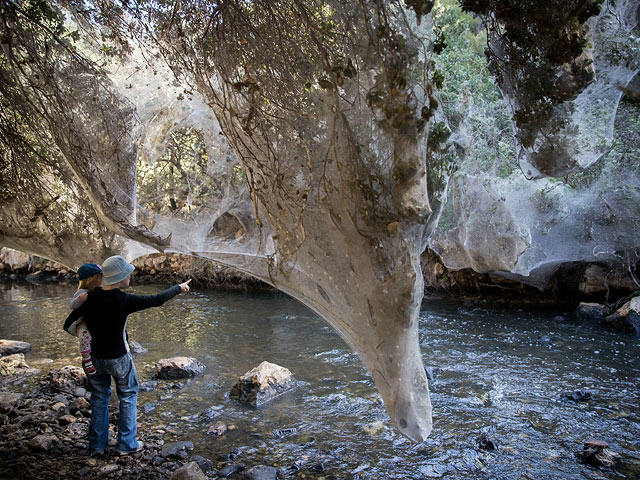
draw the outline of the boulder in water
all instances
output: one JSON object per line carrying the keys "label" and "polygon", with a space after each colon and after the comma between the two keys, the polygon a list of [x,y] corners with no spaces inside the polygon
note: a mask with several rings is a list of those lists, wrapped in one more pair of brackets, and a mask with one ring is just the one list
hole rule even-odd
{"label": "boulder in water", "polygon": [[245,373],[232,388],[229,395],[231,398],[235,398],[242,402],[257,406],[261,405],[269,401],[278,396],[283,394],[296,387],[297,383],[291,372],[285,368],[269,362],[263,361],[260,365]]}
{"label": "boulder in water", "polygon": [[31,346],[28,342],[18,341],[12,340],[0,339],[0,357],[14,354],[19,353],[26,353],[31,350]]}
{"label": "boulder in water", "polygon": [[566,392],[561,395],[561,399],[577,402],[583,402],[591,399],[591,393],[587,391],[579,390],[571,392]]}
{"label": "boulder in water", "polygon": [[496,431],[496,426],[492,425],[484,429],[476,440],[478,448],[485,450],[496,450],[498,447],[498,441],[495,435]]}
{"label": "boulder in water", "polygon": [[575,456],[583,463],[587,463],[598,466],[612,467],[621,459],[620,455],[608,449],[609,444],[605,441],[599,440],[592,440],[584,443],[582,451],[575,453]]}
{"label": "boulder in water", "polygon": [[160,359],[156,365],[158,379],[174,379],[194,377],[203,373],[205,369],[205,366],[195,358],[179,356],[166,359]]}
{"label": "boulder in water", "polygon": [[596,303],[581,302],[578,306],[576,310],[576,314],[578,318],[583,319],[601,319],[607,316],[610,312],[610,308],[605,305]]}

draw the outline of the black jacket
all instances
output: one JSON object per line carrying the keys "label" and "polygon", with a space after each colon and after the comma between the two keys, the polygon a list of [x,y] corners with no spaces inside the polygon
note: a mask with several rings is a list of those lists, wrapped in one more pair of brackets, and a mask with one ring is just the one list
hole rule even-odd
{"label": "black jacket", "polygon": [[99,287],[89,292],[87,300],[79,307],[71,312],[65,321],[64,326],[65,331],[69,332],[69,327],[81,318],[85,322],[92,337],[91,346],[92,344],[91,356],[102,359],[111,359],[118,358],[126,354],[128,350],[126,343],[126,324],[128,315],[134,312],[161,305],[181,292],[180,286],[176,285],[158,294],[142,296],[125,293],[119,289],[105,290]]}

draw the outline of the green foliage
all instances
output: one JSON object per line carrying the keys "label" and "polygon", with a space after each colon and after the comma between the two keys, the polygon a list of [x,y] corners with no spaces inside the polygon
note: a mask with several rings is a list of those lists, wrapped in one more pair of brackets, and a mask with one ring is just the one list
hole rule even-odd
{"label": "green foliage", "polygon": [[594,75],[591,59],[583,54],[587,41],[588,28],[586,21],[600,12],[603,0],[552,2],[531,2],[527,0],[461,0],[462,8],[482,16],[490,36],[486,52],[489,68],[505,92],[512,98],[515,110],[513,118],[518,129],[518,139],[524,147],[532,148],[543,131],[550,141],[536,145],[535,149],[545,149],[531,161],[543,172],[551,174],[554,170],[553,166],[547,167],[549,155],[559,152],[555,164],[560,164],[565,149],[562,144],[555,142],[549,132],[558,133],[569,123],[570,109],[557,109],[556,107],[572,100],[592,82]]}
{"label": "green foliage", "polygon": [[[451,171],[463,164],[469,164],[475,170],[494,173],[502,178],[506,178],[517,169],[514,141],[508,112],[499,90],[487,67],[484,52],[487,39],[481,21],[460,9],[457,0],[440,0],[433,11],[437,41],[446,43],[446,47],[434,59],[436,67],[433,76],[433,83],[438,86],[444,114],[450,129],[461,129],[463,120],[467,122],[466,130],[474,139],[466,153],[452,147],[436,150],[430,132],[428,162],[430,169],[429,174],[437,179],[429,186],[440,190],[445,184],[442,171]],[[433,133],[436,139],[440,138],[439,127],[435,124]],[[435,158],[444,154],[447,158]]]}
{"label": "green foliage", "polygon": [[486,44],[486,36],[480,20],[462,11],[459,6],[457,0],[440,0],[434,9],[434,22],[436,34],[436,43],[446,41],[446,46],[435,59],[436,67],[445,80],[440,92],[446,106],[450,109],[466,104],[471,96],[479,103],[491,104],[499,101],[501,96],[493,78],[487,68],[484,52]]}

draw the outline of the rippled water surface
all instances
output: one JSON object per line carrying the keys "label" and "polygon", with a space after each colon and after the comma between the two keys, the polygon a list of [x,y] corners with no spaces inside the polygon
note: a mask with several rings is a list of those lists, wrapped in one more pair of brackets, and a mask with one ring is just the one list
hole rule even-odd
{"label": "rippled water surface", "polygon": [[[285,478],[448,479],[565,479],[640,478],[640,350],[638,338],[604,330],[596,323],[578,322],[569,314],[564,321],[553,318],[564,312],[482,308],[441,301],[424,301],[421,314],[420,339],[425,363],[437,373],[431,386],[435,432],[423,444],[414,444],[395,432],[368,373],[342,340],[312,312],[282,293],[195,290],[158,308],[132,314],[129,323],[129,336],[150,350],[135,359],[141,382],[151,379],[157,359],[180,355],[196,357],[207,366],[205,375],[181,384],[162,381],[156,390],[140,393],[139,408],[141,426],[164,425],[177,434],[164,440],[189,440],[195,444],[195,453],[215,460],[235,449],[246,466],[264,463],[280,467]],[[61,330],[74,286],[23,286],[5,284],[0,292],[0,338],[28,341],[33,345],[26,362],[44,372],[68,364],[80,365],[76,340]],[[288,367],[302,384],[296,390],[259,409],[244,407],[226,396],[236,378],[264,360]],[[584,440],[608,440],[611,449],[623,456],[622,464],[613,470],[585,466],[575,461],[574,452],[582,449]],[[209,426],[219,420],[238,427],[219,438],[205,434]],[[591,391],[591,399],[582,403],[562,399],[562,394],[578,390]],[[487,430],[498,445],[494,451],[479,449],[478,437]],[[161,291],[161,286],[132,287],[131,293],[146,294]],[[144,405],[156,406],[143,414]]]}

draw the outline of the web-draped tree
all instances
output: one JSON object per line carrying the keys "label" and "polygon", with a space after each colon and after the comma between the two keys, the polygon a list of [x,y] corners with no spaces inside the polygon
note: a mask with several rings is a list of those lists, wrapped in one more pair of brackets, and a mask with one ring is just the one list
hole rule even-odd
{"label": "web-draped tree", "polygon": [[[155,250],[193,254],[238,268],[292,295],[321,315],[359,355],[371,374],[397,429],[412,440],[423,440],[431,431],[431,407],[417,333],[418,310],[424,293],[420,265],[431,209],[428,198],[427,137],[439,107],[432,53],[440,47],[431,27],[431,1],[184,1],[114,2],[25,0],[0,2],[0,141],[2,181],[0,243],[51,258],[72,266],[116,252],[132,257]],[[515,0],[503,2],[461,2],[462,6],[483,16],[492,40],[489,56],[501,87],[516,98],[514,114],[519,140],[542,174],[565,172],[565,153],[548,156],[567,123],[556,119],[566,111],[561,109],[592,81],[584,52],[585,22],[599,12],[601,1],[557,3],[551,20],[543,14],[550,8]],[[545,88],[533,88],[524,79],[541,69],[563,85],[561,94],[550,96]]]}

